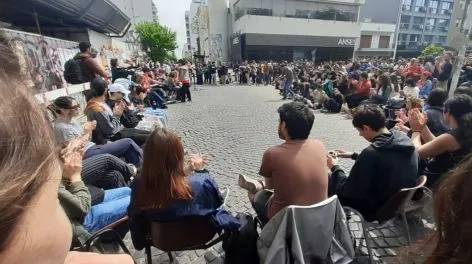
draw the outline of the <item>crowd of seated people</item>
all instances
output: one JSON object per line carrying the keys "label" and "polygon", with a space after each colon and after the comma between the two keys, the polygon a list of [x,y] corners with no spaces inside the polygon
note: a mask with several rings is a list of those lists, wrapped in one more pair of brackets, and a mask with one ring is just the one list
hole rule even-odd
{"label": "crowd of seated people", "polygon": [[[186,165],[183,146],[178,136],[166,128],[159,128],[148,131],[125,127],[122,118],[126,110],[133,111],[135,106],[127,102],[128,90],[120,82],[109,86],[103,79],[92,79],[91,84],[92,96],[89,100],[85,112],[89,121],[83,126],[73,120],[78,111],[77,102],[69,97],[62,97],[53,102],[52,109],[57,116],[51,127],[40,106],[34,101],[22,79],[20,64],[4,39],[0,38],[0,63],[5,66],[5,71],[0,72],[0,96],[11,98],[0,103],[0,137],[2,148],[0,155],[0,178],[3,184],[0,188],[0,229],[2,236],[0,243],[0,259],[10,263],[132,263],[131,257],[123,255],[107,255],[70,252],[72,247],[85,241],[95,232],[128,214],[132,240],[136,249],[142,249],[148,232],[146,222],[159,221],[178,221],[190,216],[207,217],[217,228],[235,233],[241,225],[234,216],[222,207],[224,201],[217,184],[205,169],[207,158],[201,155],[191,155]],[[468,196],[471,161],[467,156],[470,152],[471,139],[469,133],[472,122],[472,99],[469,88],[463,87],[448,99],[444,89],[431,89],[424,112],[420,99],[403,90],[408,110],[399,129],[387,130],[384,111],[377,104],[359,102],[352,110],[352,125],[371,144],[359,154],[342,151],[328,154],[322,141],[309,139],[315,115],[304,103],[294,102],[282,105],[278,110],[279,119],[278,134],[283,143],[268,149],[263,156],[259,172],[262,182],[240,174],[238,184],[248,191],[249,199],[261,221],[267,223],[284,208],[290,205],[312,205],[323,201],[333,194],[338,195],[341,204],[357,209],[369,220],[374,220],[375,213],[389,197],[402,188],[412,187],[420,174],[428,175],[428,186],[435,187],[438,228],[435,232],[435,249],[428,258],[428,263],[447,263],[452,259],[465,263],[472,261],[472,256],[467,248],[471,235],[466,231],[469,218]],[[358,85],[354,90],[358,95],[350,99],[355,106],[367,87],[378,87],[382,95],[387,92],[388,79],[382,77],[378,86],[372,84],[365,72],[358,70],[369,66],[366,62],[351,73],[347,86]],[[320,84],[321,94],[330,97],[321,105],[330,106],[342,92],[328,81]],[[337,157],[356,159],[348,177],[337,164]],[[146,86],[130,91],[131,97],[136,103],[145,100]],[[417,70],[418,66],[415,61],[404,74],[411,78],[422,78],[423,74]],[[283,75],[289,80],[291,70],[284,64]],[[437,111],[443,106],[442,122]],[[110,161],[95,161],[93,165],[85,165],[94,159]],[[439,75],[448,70],[439,66]],[[291,92],[289,85],[284,96]]]}

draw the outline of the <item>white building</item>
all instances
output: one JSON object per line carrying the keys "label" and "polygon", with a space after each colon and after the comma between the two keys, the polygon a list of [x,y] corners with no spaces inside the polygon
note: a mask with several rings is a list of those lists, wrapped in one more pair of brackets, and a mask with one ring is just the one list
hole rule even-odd
{"label": "white building", "polygon": [[130,18],[131,22],[131,26],[126,35],[121,38],[116,38],[115,41],[120,41],[124,42],[126,47],[130,52],[131,57],[137,57],[142,55],[141,46],[138,35],[135,30],[136,25],[142,22],[150,22],[157,21],[157,8],[152,0],[110,0],[119,8]]}
{"label": "white building", "polygon": [[367,22],[363,22],[361,25],[361,36],[360,40],[356,54],[357,57],[370,57],[374,56],[379,57],[392,57],[394,50],[394,44],[396,24],[375,23]]}
{"label": "white building", "polygon": [[361,32],[361,26],[359,20],[360,7],[365,0],[262,0],[258,1],[246,0],[230,0],[231,30],[231,57],[232,61],[269,59],[276,60],[331,60],[352,58]]}
{"label": "white building", "polygon": [[205,5],[207,1],[203,0],[192,0],[190,7],[188,11],[188,19],[189,25],[188,29],[189,29],[190,40],[186,40],[190,45],[190,51],[191,49],[193,53],[198,53],[198,44],[197,40],[198,36],[198,24],[199,22],[197,14],[200,5]]}

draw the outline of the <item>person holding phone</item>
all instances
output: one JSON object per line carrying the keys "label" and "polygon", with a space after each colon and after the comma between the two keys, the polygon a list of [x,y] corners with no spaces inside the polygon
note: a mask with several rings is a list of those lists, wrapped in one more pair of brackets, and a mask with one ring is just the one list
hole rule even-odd
{"label": "person holding phone", "polygon": [[[389,131],[385,126],[385,116],[383,111],[379,106],[372,104],[362,104],[353,113],[353,125],[362,137],[372,143],[359,154],[338,150],[335,155],[327,154],[327,166],[331,172],[329,179],[329,196],[337,194],[342,205],[354,208],[358,211],[369,221],[375,220],[375,214],[388,199],[400,189],[412,187],[415,185],[418,172],[418,155],[412,142],[404,133],[395,130]],[[350,171],[349,178],[338,164],[338,158],[351,158],[356,162]]]}

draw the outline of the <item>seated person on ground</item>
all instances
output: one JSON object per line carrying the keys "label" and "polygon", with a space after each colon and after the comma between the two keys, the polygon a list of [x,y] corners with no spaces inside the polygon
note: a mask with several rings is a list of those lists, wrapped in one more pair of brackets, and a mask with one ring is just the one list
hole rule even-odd
{"label": "seated person on ground", "polygon": [[242,175],[239,176],[239,186],[248,190],[250,200],[259,218],[264,224],[285,207],[292,205],[312,205],[327,199],[327,188],[328,180],[325,167],[326,157],[326,151],[324,145],[318,140],[308,139],[315,118],[313,112],[300,102],[293,102],[282,105],[278,110],[280,118],[278,128],[278,136],[285,142],[280,145],[269,148],[263,155],[262,162],[259,173],[265,181],[258,181]]}
{"label": "seated person on ground", "polygon": [[354,82],[353,80],[353,86],[355,90],[353,94],[351,94],[346,97],[346,101],[349,109],[352,109],[358,106],[362,103],[362,101],[366,100],[370,98],[371,88],[372,88],[371,83],[368,76],[368,73],[364,72],[363,71],[360,75],[360,79],[357,85],[355,80]]}
{"label": "seated person on ground", "polygon": [[380,105],[385,105],[387,102],[391,97],[393,89],[389,75],[385,74],[381,74],[378,79],[379,79],[379,87],[376,94],[372,95],[371,99],[372,103]]}
{"label": "seated person on ground", "polygon": [[82,156],[79,150],[73,150],[62,157],[64,161],[63,172],[63,178],[59,188],[58,199],[65,212],[72,224],[73,235],[72,246],[81,245],[91,237],[91,233],[95,232],[120,219],[126,215],[126,209],[129,204],[130,198],[130,189],[127,187],[104,191],[104,195],[103,200],[92,201],[89,190],[81,178]]}
{"label": "seated person on ground", "polygon": [[92,133],[92,141],[99,145],[106,144],[109,140],[113,141],[125,138],[131,138],[139,146],[143,145],[149,133],[148,131],[131,128],[126,128],[121,124],[120,119],[126,107],[124,102],[117,103],[113,109],[113,110],[105,103],[107,94],[108,85],[103,79],[97,78],[90,82],[90,98],[84,111],[89,121],[95,120],[97,123],[97,127]]}
{"label": "seated person on ground", "polygon": [[420,89],[419,94],[420,98],[423,99],[427,99],[433,89],[433,84],[431,80],[432,75],[433,74],[427,71],[425,71],[421,74],[421,78],[417,83],[417,87]]}
{"label": "seated person on ground", "polygon": [[89,140],[92,136],[92,132],[96,127],[97,121],[87,122],[82,126],[78,120],[72,120],[79,115],[80,106],[74,98],[69,96],[61,96],[54,100],[53,104],[49,108],[53,111],[56,116],[53,125],[56,142],[58,144],[65,144],[76,138],[80,138],[86,142],[84,157],[86,159],[93,156],[103,154],[111,154],[123,159],[127,162],[139,167],[142,161],[142,150],[130,139],[122,139],[112,142],[108,142],[102,145],[97,145]]}
{"label": "seated person on ground", "polygon": [[135,71],[131,71],[127,69],[118,66],[118,59],[114,58],[110,60],[111,70],[112,78],[112,82],[114,83],[116,79],[123,78],[127,79],[129,75],[133,75]]}
{"label": "seated person on ground", "polygon": [[332,113],[338,113],[342,110],[341,109],[344,99],[343,95],[340,92],[337,88],[336,89],[335,87],[333,96],[326,101],[325,100],[324,107],[325,109]]}
{"label": "seated person on ground", "polygon": [[471,147],[472,137],[470,133],[472,126],[472,98],[467,95],[456,95],[445,102],[443,116],[445,123],[451,127],[451,130],[437,137],[433,135],[427,125],[427,116],[418,111],[413,111],[410,120],[411,129],[413,133],[412,138],[419,156],[426,162],[423,174],[428,177],[427,187],[432,187],[436,186],[442,175],[452,169],[470,153]]}
{"label": "seated person on ground", "polygon": [[416,87],[416,85],[415,80],[411,79],[407,79],[405,82],[406,85],[405,86],[401,92],[400,90],[400,95],[405,98],[419,98],[420,91],[418,87]]}
{"label": "seated person on ground", "polygon": [[233,216],[222,208],[223,199],[218,189],[217,183],[206,173],[197,173],[203,169],[207,159],[199,155],[191,155],[188,165],[184,167],[184,148],[178,136],[166,129],[157,129],[151,133],[144,149],[144,160],[141,173],[132,183],[131,203],[128,209],[128,214],[130,218],[130,230],[134,246],[138,250],[144,249],[145,235],[150,231],[146,227],[146,221],[158,221],[169,222],[182,220],[190,216],[197,216],[206,217],[219,228],[234,231],[239,228],[239,224]]}
{"label": "seated person on ground", "polygon": [[[372,144],[359,154],[342,151],[337,151],[336,156],[328,154],[328,167],[331,171],[329,182],[329,195],[338,195],[341,205],[351,207],[357,210],[368,220],[375,220],[375,214],[389,198],[401,189],[415,186],[418,172],[418,155],[412,142],[405,134],[394,130],[390,133],[385,126],[385,116],[381,108],[372,104],[367,104],[357,107],[353,114],[353,126],[359,131],[359,135]],[[344,171],[337,164],[337,157],[354,159],[355,163],[347,177]]]}

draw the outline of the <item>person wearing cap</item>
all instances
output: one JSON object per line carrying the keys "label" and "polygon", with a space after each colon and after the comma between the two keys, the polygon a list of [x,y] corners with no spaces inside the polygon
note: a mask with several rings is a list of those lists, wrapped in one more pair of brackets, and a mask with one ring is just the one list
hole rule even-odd
{"label": "person wearing cap", "polygon": [[[111,94],[112,98],[107,101],[114,107],[111,107],[106,103],[108,88],[106,81],[100,78],[95,78],[90,83],[90,98],[87,103],[84,113],[89,121],[95,120],[97,123],[97,127],[92,133],[92,141],[99,145],[105,144],[109,141],[113,141],[124,138],[131,138],[137,145],[142,146],[145,142],[149,133],[148,131],[127,127],[120,122],[121,118],[125,113],[125,110],[130,110],[127,105],[124,99],[125,95],[129,93],[122,85],[117,84],[111,85],[112,90]],[[113,100],[115,104],[111,104]]]}
{"label": "person wearing cap", "polygon": [[108,78],[105,72],[98,64],[95,60],[93,56],[91,47],[90,43],[86,42],[79,42],[79,48],[80,52],[73,58],[76,60],[80,60],[81,62],[82,80],[85,82],[89,82],[96,78],[100,76],[104,78]]}
{"label": "person wearing cap", "polygon": [[420,89],[419,96],[422,99],[426,99],[429,95],[431,92],[433,88],[433,84],[431,80],[432,76],[432,73],[428,71],[424,71],[421,75],[420,79],[417,83],[417,87]]}

